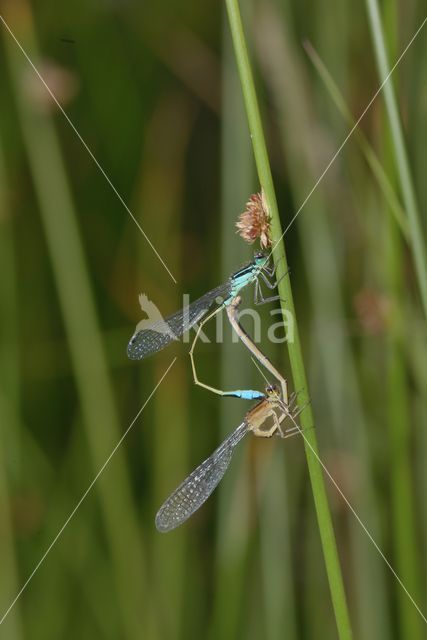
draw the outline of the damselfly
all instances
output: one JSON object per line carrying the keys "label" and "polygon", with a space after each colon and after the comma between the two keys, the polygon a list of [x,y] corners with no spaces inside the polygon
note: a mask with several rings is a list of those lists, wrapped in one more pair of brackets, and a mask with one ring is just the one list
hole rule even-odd
{"label": "damselfly", "polygon": [[[276,434],[284,438],[299,433],[300,429],[295,422],[289,406],[284,403],[279,388],[270,384],[266,389],[265,398],[253,407],[246,415],[243,421],[222,443],[214,452],[191,473],[167,499],[161,507],[156,516],[156,528],[162,532],[167,532],[179,526],[201,507],[217,486],[223,477],[230,463],[235,448],[245,435],[251,432],[258,437],[270,437]],[[282,431],[281,424],[288,416],[295,425]]]}
{"label": "damselfly", "polygon": [[277,283],[270,280],[274,275],[274,268],[269,265],[268,258],[262,253],[257,253],[251,262],[231,275],[227,282],[210,291],[183,309],[176,312],[167,318],[158,321],[146,328],[135,332],[128,344],[127,351],[129,359],[140,360],[164,348],[172,341],[181,338],[183,334],[204,318],[215,303],[217,307],[211,317],[227,306],[244,287],[251,283],[255,283],[254,300],[255,304],[266,302],[274,298],[264,298],[261,291],[259,279],[261,278],[269,289],[274,289]]}

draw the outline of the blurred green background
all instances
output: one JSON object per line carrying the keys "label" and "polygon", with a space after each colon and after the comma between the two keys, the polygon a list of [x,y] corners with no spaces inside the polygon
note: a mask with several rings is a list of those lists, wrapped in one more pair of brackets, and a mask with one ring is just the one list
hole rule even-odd
{"label": "blurred green background", "polygon": [[[184,527],[164,536],[156,531],[153,517],[164,498],[241,420],[248,407],[244,401],[219,398],[193,386],[187,344],[179,343],[141,363],[128,361],[125,347],[141,315],[137,295],[143,291],[166,314],[179,308],[184,291],[194,298],[220,283],[253,254],[235,233],[235,219],[258,186],[225,13],[221,2],[90,0],[62,3],[10,0],[1,2],[1,13],[117,190],[174,275],[175,284],[5,28],[1,25],[0,185],[0,619],[28,579],[32,578],[0,626],[1,640],[80,638],[165,640],[180,638],[297,640],[337,637],[301,439],[243,442],[219,490]],[[427,331],[419,296],[384,103],[378,98],[285,237],[322,458],[421,609],[426,610],[426,465]],[[288,224],[351,127],[323,75],[303,45],[309,41],[336,84],[342,100],[357,119],[379,85],[365,4],[342,0],[258,0],[242,6],[284,227]],[[424,622],[336,491],[327,485],[355,636],[367,640],[425,638]],[[426,212],[427,31],[422,31],[394,75],[420,212]],[[224,322],[225,344],[200,344],[197,356],[201,379],[224,388],[263,387],[264,383],[241,344],[233,344]],[[384,1],[382,8],[391,61],[395,61],[426,15],[424,3]],[[285,348],[265,341],[273,306],[263,308],[263,347],[282,371],[288,371]],[[179,357],[101,474],[96,476],[175,356]],[[252,306],[252,291],[245,292],[245,306]],[[72,510],[97,479],[74,515]]]}

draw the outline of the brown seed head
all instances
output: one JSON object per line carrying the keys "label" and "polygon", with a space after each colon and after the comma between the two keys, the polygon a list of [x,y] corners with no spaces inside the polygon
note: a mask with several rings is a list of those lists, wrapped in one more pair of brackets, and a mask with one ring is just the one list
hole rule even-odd
{"label": "brown seed head", "polygon": [[252,243],[259,237],[260,243],[262,249],[268,248],[271,244],[270,231],[270,219],[267,205],[263,190],[259,193],[251,195],[246,205],[245,211],[240,214],[236,227],[239,234],[247,243]]}

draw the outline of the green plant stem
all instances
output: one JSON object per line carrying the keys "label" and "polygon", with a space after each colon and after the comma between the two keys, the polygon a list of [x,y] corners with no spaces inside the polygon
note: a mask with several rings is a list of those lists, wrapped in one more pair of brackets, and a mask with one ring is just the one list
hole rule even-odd
{"label": "green plant stem", "polygon": [[[79,403],[92,460],[94,473],[98,472],[120,438],[121,429],[99,328],[88,270],[59,142],[51,116],[38,110],[24,91],[24,80],[29,65],[7,33],[3,33],[7,61],[12,81],[27,154],[55,279],[74,371]],[[116,451],[113,462],[96,485],[109,543],[117,589],[118,605],[121,609],[126,638],[139,638],[142,620],[141,602],[149,602],[150,594],[145,591],[144,558],[123,451]],[[13,25],[18,39],[34,60],[39,58],[30,7],[27,2],[21,1],[9,6],[8,23]]]}
{"label": "green plant stem", "polygon": [[[327,429],[334,434],[334,446],[358,461],[358,489],[352,493],[352,503],[370,524],[371,531],[378,540],[382,534],[380,515],[381,500],[376,490],[372,469],[372,455],[369,418],[364,409],[359,387],[360,381],[350,337],[346,331],[337,330],[337,320],[347,314],[343,292],[349,287],[345,277],[346,268],[338,247],[339,227],[336,223],[342,213],[342,199],[338,202],[329,188],[315,190],[306,211],[298,219],[301,254],[298,259],[304,262],[307,282],[304,291],[304,298],[311,311],[309,332],[319,338],[314,341],[310,349],[317,380],[321,381],[317,396],[322,408],[322,429],[326,428],[325,415],[328,422]],[[256,38],[259,61],[276,109],[285,158],[289,158],[286,171],[293,200],[303,202],[324,168],[324,158],[313,141],[322,139],[322,128],[313,108],[316,92],[306,75],[306,70],[302,64],[299,40],[293,30],[293,14],[290,10],[290,2],[267,2],[258,11]],[[389,639],[391,633],[388,615],[386,577],[382,563],[372,563],[372,552],[360,532],[360,524],[350,516],[346,533],[346,554],[352,553],[352,606],[357,615],[359,636],[367,640]],[[317,636],[319,621],[316,617],[313,596],[306,591],[307,606],[310,611],[310,628]],[[307,561],[307,580],[318,571],[315,561]],[[347,47],[344,43],[338,54],[345,59],[347,55]],[[334,146],[334,135],[331,130],[328,145]],[[342,139],[343,133],[338,124],[337,138]],[[334,222],[330,216],[334,210],[336,217]],[[369,210],[369,200],[362,205]],[[351,202],[351,195],[348,191],[347,197]],[[367,362],[372,363],[372,354]]]}
{"label": "green plant stem", "polygon": [[[369,142],[367,137],[361,129],[356,129],[353,134],[355,139],[358,143],[367,163],[370,168],[387,203],[390,211],[394,216],[405,239],[409,240],[408,222],[405,211],[403,211],[396,192],[378,157]],[[338,110],[349,125],[352,130],[355,125],[355,120],[341,93],[339,88],[331,74],[310,42],[306,42],[304,46],[307,53],[310,59],[317,71]]]}
{"label": "green plant stem", "polygon": [[[394,153],[402,196],[409,222],[409,233],[411,241],[410,245],[412,250],[423,307],[424,313],[427,319],[427,256],[417,201],[414,188],[400,120],[399,111],[391,77],[384,85],[383,90],[386,109],[389,121]],[[377,0],[366,0],[369,21],[380,79],[383,83],[390,73],[390,68],[380,13]]]}
{"label": "green plant stem", "polygon": [[288,269],[279,214],[258,104],[237,0],[226,0],[227,9],[252,140],[255,159],[260,183],[265,193],[270,212],[274,260],[279,284],[279,292],[281,300],[286,300],[286,305],[281,301],[282,312],[290,312],[294,320],[294,341],[288,343],[290,361],[295,388],[299,391],[299,406],[304,408],[300,415],[301,427],[306,432],[305,449],[323,550],[339,637],[349,639],[352,635],[342,576],[337,549],[321,466],[314,452],[318,451],[316,434],[313,428],[314,422],[311,407],[308,403],[308,389],[289,275],[285,275]]}
{"label": "green plant stem", "polygon": [[[19,389],[20,385],[18,364],[19,354],[17,333],[18,313],[16,266],[13,232],[13,220],[8,214],[8,204],[6,194],[7,179],[2,145],[0,143],[0,268],[2,275],[0,283],[0,296],[3,306],[0,322],[0,331],[9,338],[0,344],[0,378],[1,382],[0,395],[0,565],[2,569],[0,583],[0,617],[9,605],[19,588],[19,576],[15,545],[13,520],[10,507],[13,499],[13,492],[11,486],[10,469],[8,462],[12,461],[12,467],[16,473],[16,459],[20,460],[19,427],[11,418],[9,404],[16,408],[19,403]],[[23,636],[21,609],[18,605],[12,612],[3,630],[10,640],[21,640]]]}
{"label": "green plant stem", "polygon": [[[250,253],[249,247],[238,241],[236,234],[229,234],[234,223],[236,211],[250,192],[255,170],[247,133],[244,108],[237,71],[233,65],[234,59],[233,47],[229,33],[227,16],[223,10],[222,56],[221,161],[221,278],[232,272],[236,264],[247,261]],[[211,619],[209,627],[209,639],[238,637],[241,631],[242,597],[247,579],[250,538],[249,510],[245,508],[237,514],[232,507],[238,480],[248,474],[247,457],[243,452],[234,462],[220,488],[216,518],[216,546],[214,594]],[[253,381],[251,377],[252,370],[247,366],[249,359],[244,349],[221,349],[221,385],[223,389],[233,388],[237,380],[251,389]],[[242,409],[237,403],[220,402],[221,441],[230,432],[230,425],[240,424]],[[239,498],[246,508],[249,499],[247,483],[244,488],[245,494]],[[231,332],[225,321],[226,343],[231,339]],[[227,583],[227,589],[222,588]]]}
{"label": "green plant stem", "polygon": [[[404,346],[406,328],[406,305],[399,304],[405,296],[404,265],[404,247],[401,235],[394,221],[389,216],[386,232],[386,281],[393,304],[393,311],[390,315],[386,344],[388,378],[387,382],[388,400],[386,404],[390,454],[389,465],[391,515],[393,524],[391,528],[394,559],[398,572],[412,596],[419,602],[421,591],[421,576],[418,555],[419,546],[417,536],[415,495],[412,476],[411,427],[412,426]],[[404,591],[396,585],[396,608],[401,637],[413,640],[421,640],[424,634],[424,623]],[[394,54],[397,47],[398,21],[398,11],[394,0],[386,0],[383,5],[384,26],[389,50]],[[390,128],[388,123],[384,122],[383,130],[384,158],[385,168],[396,186],[396,175]],[[391,205],[386,199],[384,205]]]}
{"label": "green plant stem", "polygon": [[[395,303],[388,333],[387,383],[388,393],[387,407],[390,450],[390,492],[393,527],[392,527],[394,559],[399,574],[413,597],[419,602],[420,587],[419,562],[417,556],[417,540],[413,484],[411,477],[411,443],[409,402],[403,350],[403,337],[404,317],[397,301],[402,299],[404,285],[402,275],[402,239],[394,223],[390,218],[388,233],[388,267],[389,287]],[[403,591],[398,587],[397,595],[398,615],[402,638],[421,639],[423,635],[423,621]]]}

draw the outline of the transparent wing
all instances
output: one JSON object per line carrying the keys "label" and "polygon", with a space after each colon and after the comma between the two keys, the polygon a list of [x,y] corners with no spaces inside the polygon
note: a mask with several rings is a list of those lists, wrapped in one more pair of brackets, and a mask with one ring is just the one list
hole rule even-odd
{"label": "transparent wing", "polygon": [[228,298],[230,290],[230,284],[226,283],[210,291],[195,301],[187,307],[176,312],[167,318],[154,323],[148,328],[135,332],[128,344],[127,353],[130,359],[137,360],[142,359],[166,347],[169,343],[182,337],[182,335],[204,317],[218,297],[224,299]]}
{"label": "transparent wing", "polygon": [[244,421],[214,452],[211,456],[199,465],[167,499],[161,507],[156,516],[156,526],[159,531],[166,532],[176,528],[189,518],[208,498],[222,479],[229,465],[235,447],[249,430],[247,425]]}

